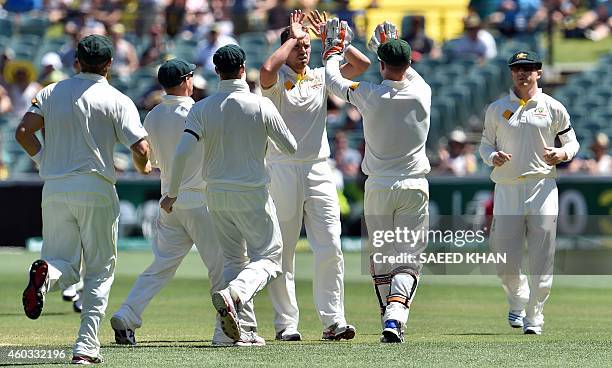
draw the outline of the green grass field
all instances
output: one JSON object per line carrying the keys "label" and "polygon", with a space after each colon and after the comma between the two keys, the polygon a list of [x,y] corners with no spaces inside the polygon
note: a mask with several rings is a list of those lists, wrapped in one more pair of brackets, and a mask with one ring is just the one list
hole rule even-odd
{"label": "green grass field", "polygon": [[[116,346],[108,320],[127,294],[137,275],[148,265],[152,256],[145,252],[124,252],[119,254],[118,268],[108,310],[101,329],[102,353],[108,367],[222,366],[343,367],[399,366],[418,367],[562,367],[610,367],[612,363],[612,277],[558,277],[546,308],[545,334],[541,336],[525,335],[508,327],[505,318],[507,312],[503,292],[493,276],[425,276],[411,310],[406,345],[383,345],[378,343],[379,331],[378,309],[369,277],[360,274],[359,254],[346,254],[346,312],[348,320],[357,327],[358,335],[353,341],[323,342],[319,340],[322,328],[315,314],[310,279],[312,272],[312,256],[307,253],[298,254],[297,264],[299,301],[301,308],[300,329],[306,340],[300,343],[275,343],[271,305],[265,292],[255,298],[261,336],[267,339],[268,345],[262,348],[212,348],[210,344],[214,314],[207,291],[208,285],[199,257],[193,253],[188,256],[174,278],[145,311],[143,328],[137,330],[138,348]],[[37,345],[70,348],[78,331],[79,316],[72,312],[70,304],[62,301],[58,293],[48,294],[43,315],[36,321],[28,320],[22,313],[21,294],[27,282],[27,270],[37,253],[0,252],[0,345],[24,346]],[[7,365],[7,361],[0,360],[0,365]]]}

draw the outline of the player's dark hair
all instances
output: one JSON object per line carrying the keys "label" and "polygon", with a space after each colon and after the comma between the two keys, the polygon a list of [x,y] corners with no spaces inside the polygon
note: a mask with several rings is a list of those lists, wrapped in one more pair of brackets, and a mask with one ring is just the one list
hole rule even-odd
{"label": "player's dark hair", "polygon": [[78,58],[81,70],[81,73],[87,73],[98,74],[103,76],[107,75],[108,72],[110,68],[110,63],[106,62],[96,65],[90,65],[79,59]]}
{"label": "player's dark hair", "polygon": [[242,78],[241,77],[240,69],[245,67],[243,66],[245,65],[241,65],[236,68],[237,69],[229,70],[224,70],[222,71],[217,68],[217,70],[219,74],[221,80],[238,79]]}
{"label": "player's dark hair", "polygon": [[411,67],[411,62],[408,63],[400,65],[390,65],[389,63],[385,63],[385,68],[389,69],[392,72],[397,73],[404,72],[410,65]]}

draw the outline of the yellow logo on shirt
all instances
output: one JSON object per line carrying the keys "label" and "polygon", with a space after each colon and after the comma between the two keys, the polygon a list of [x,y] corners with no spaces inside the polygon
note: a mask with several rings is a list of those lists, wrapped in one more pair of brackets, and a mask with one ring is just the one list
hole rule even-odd
{"label": "yellow logo on shirt", "polygon": [[509,110],[505,110],[503,113],[503,117],[507,120],[509,120],[513,114],[513,112]]}
{"label": "yellow logo on shirt", "polygon": [[286,81],[284,84],[284,85],[286,89],[286,90],[290,90],[294,88],[295,85],[291,82],[290,81]]}
{"label": "yellow logo on shirt", "polygon": [[353,83],[352,86],[351,84],[349,88],[354,91],[358,88],[359,84],[357,81],[356,83]]}

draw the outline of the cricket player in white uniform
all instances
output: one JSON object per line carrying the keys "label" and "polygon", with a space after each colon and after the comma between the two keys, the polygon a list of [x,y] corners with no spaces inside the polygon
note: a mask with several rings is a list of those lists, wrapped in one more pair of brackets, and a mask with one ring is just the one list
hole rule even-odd
{"label": "cricket player in white uniform", "polygon": [[[288,128],[297,140],[298,147],[295,155],[287,155],[272,146],[266,158],[271,181],[270,191],[277,209],[283,240],[283,274],[269,285],[268,290],[275,312],[276,339],[287,341],[302,340],[298,330],[299,312],[295,290],[295,251],[303,222],[314,256],[314,270],[313,289],[315,306],[324,329],[322,338],[328,340],[351,339],[355,336],[355,328],[346,322],[344,311],[344,265],[340,239],[341,229],[338,197],[331,169],[327,162],[330,152],[326,129],[328,91],[326,87],[324,68],[310,69],[310,37],[303,27],[304,15],[300,10],[291,13],[291,25],[281,35],[281,47],[273,53],[263,65],[260,72],[260,80],[263,95],[269,98],[279,110]],[[342,73],[347,78],[355,77],[365,71],[370,64],[369,59],[355,48],[351,46],[346,53],[348,62],[341,67]],[[320,32],[319,24],[325,24],[319,13],[315,11],[309,18],[316,33]]]}
{"label": "cricket player in white uniform", "polygon": [[[509,305],[508,321],[512,327],[518,328],[522,327],[525,334],[541,334],[544,322],[543,307],[552,286],[558,204],[558,194],[555,180],[556,174],[555,164],[572,159],[580,148],[570,122],[570,117],[561,103],[544,93],[538,87],[538,80],[542,75],[542,63],[537,55],[530,51],[518,51],[508,61],[513,82],[513,86],[508,95],[491,103],[486,112],[484,129],[480,149],[480,154],[484,162],[494,167],[490,177],[495,183],[493,219],[491,231],[491,250],[507,254],[507,264],[497,264],[497,272],[507,296]],[[525,240],[528,246],[530,282],[521,270],[522,257]],[[563,145],[560,149],[553,147],[557,136]]]}
{"label": "cricket player in white uniform", "polygon": [[[388,243],[380,244],[374,241],[380,232],[402,230],[428,232],[428,183],[425,176],[431,169],[424,150],[430,122],[431,88],[411,66],[411,49],[407,42],[397,39],[397,27],[387,22],[377,26],[369,45],[377,54],[380,61],[380,72],[384,80],[381,84],[363,82],[357,83],[342,77],[339,67],[349,41],[350,29],[344,21],[340,23],[337,18],[328,21],[324,29],[324,57],[328,87],[335,95],[356,106],[363,117],[365,147],[365,157],[361,168],[368,177],[365,186],[364,213],[372,248],[371,271],[381,310],[383,328],[381,342],[403,342],[410,304],[414,297],[418,284],[421,268],[418,256],[426,246],[426,240],[420,238],[413,243],[402,243],[400,239]],[[403,254],[407,256],[404,262],[391,263],[384,260],[383,256],[397,256]]]}
{"label": "cricket player in white uniform", "polygon": [[195,104],[188,115],[184,132],[175,154],[168,193],[162,200],[161,207],[170,214],[177,199],[179,184],[183,175],[186,160],[194,151],[199,143],[204,143],[204,178],[207,184],[208,207],[225,257],[224,278],[228,284],[226,288],[213,293],[212,301],[221,319],[222,328],[226,335],[236,341],[242,340],[241,330],[237,312],[273,279],[281,272],[282,241],[274,204],[267,188],[269,180],[265,166],[264,159],[268,146],[268,138],[282,152],[289,154],[296,152],[296,143],[273,104],[267,99],[251,93],[245,79],[245,52],[237,45],[228,45],[218,49],[213,58],[220,80],[218,92]]}
{"label": "cricket player in white uniform", "polygon": [[[71,78],[48,86],[37,94],[16,132],[17,140],[39,165],[44,184],[42,197],[43,243],[41,259],[32,264],[29,283],[23,294],[24,313],[31,319],[37,319],[42,311],[46,293],[60,286],[65,287],[79,282],[82,260],[84,284],[82,299],[81,325],[76,342],[73,347],[73,363],[88,364],[102,362],[98,332],[101,320],[104,315],[115,270],[119,204],[114,185],[116,181],[113,163],[113,150],[117,141],[131,148],[136,169],[144,173],[151,170],[147,165],[149,146],[134,103],[127,97],[108,84],[106,77],[112,62],[113,47],[110,38],[91,34],[79,41],[76,53],[82,69],[80,73]],[[37,138],[35,132],[44,128],[44,147]]]}
{"label": "cricket player in white uniform", "polygon": [[[152,247],[155,258],[152,264],[139,276],[125,301],[111,319],[111,325],[115,332],[115,339],[118,344],[136,345],[134,330],[142,326],[142,313],[153,297],[162,289],[175,273],[181,262],[195,244],[202,259],[207,268],[212,292],[222,289],[222,253],[206,206],[205,185],[202,174],[203,166],[203,145],[198,145],[193,155],[188,158],[185,164],[185,173],[179,188],[178,198],[172,213],[160,212],[156,222]],[[193,91],[192,78],[196,66],[180,59],[171,59],[162,64],[158,71],[158,80],[167,94],[162,97],[162,102],[147,114],[143,124],[148,134],[147,139],[150,145],[150,165],[161,169],[161,196],[168,194],[170,170],[175,151],[185,127],[185,119],[195,101],[190,97]],[[212,342],[217,343],[225,338],[219,324]]]}

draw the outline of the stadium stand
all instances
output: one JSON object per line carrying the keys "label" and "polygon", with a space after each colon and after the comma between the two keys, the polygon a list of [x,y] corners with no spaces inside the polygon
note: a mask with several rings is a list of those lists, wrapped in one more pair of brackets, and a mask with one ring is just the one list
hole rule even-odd
{"label": "stadium stand", "polygon": [[[463,33],[463,19],[468,13],[468,0],[416,0],[406,1],[384,0],[350,0],[349,8],[354,16],[353,20],[362,38],[354,39],[353,44],[370,58],[372,65],[358,80],[380,82],[377,56],[366,49],[366,42],[373,25],[387,19],[401,26],[401,34],[405,33],[415,17],[422,17],[426,34],[441,46],[442,56],[424,56],[413,65],[430,85],[433,92],[430,133],[427,149],[433,158],[439,147],[453,130],[461,129],[467,133],[469,143],[478,143],[485,109],[488,103],[507,91],[511,83],[507,69],[507,58],[518,49],[542,50],[536,36],[520,36],[509,39],[496,36],[498,55],[494,58],[482,63],[469,59],[451,58],[448,53],[449,41]],[[233,26],[227,22],[221,2],[210,5],[211,9],[205,11],[205,17],[195,14],[185,17],[185,28],[174,37],[163,34],[154,60],[126,77],[111,76],[110,83],[133,99],[138,104],[142,117],[159,92],[156,80],[156,68],[166,58],[179,57],[194,61],[199,43],[214,23],[228,34]],[[9,59],[23,59],[32,61],[36,68],[40,68],[40,60],[47,52],[68,49],[71,43],[70,37],[61,32],[66,23],[85,24],[85,17],[75,9],[65,9],[63,18],[58,21],[43,12],[9,13],[0,8],[0,48],[4,57],[1,66]],[[603,56],[592,70],[570,76],[567,81],[554,91],[554,96],[567,106],[578,136],[584,146],[588,145],[596,132],[603,132],[609,136],[612,132],[609,122],[612,117],[612,90],[608,87],[612,79],[612,53]],[[251,71],[260,67],[268,55],[279,46],[278,33],[256,26],[236,37],[247,54],[247,68]],[[152,16],[138,13],[138,1],[131,1],[125,8],[121,20],[127,31],[123,37],[134,46],[140,59],[151,46],[156,33],[141,25]],[[0,135],[3,154],[0,158],[12,165],[17,163],[22,153],[12,137],[18,117],[0,114]],[[347,137],[352,148],[359,149],[362,141],[360,121],[346,125],[347,117],[346,108],[341,108],[333,124],[329,124],[328,137],[332,140],[336,130],[347,130]],[[217,77],[213,72],[200,70],[196,71],[206,82],[205,96],[217,90]],[[321,43],[315,40],[312,44],[311,68],[321,66]],[[333,13],[333,3],[321,2],[322,7]],[[70,75],[74,73],[65,62],[63,73]],[[197,24],[197,19],[206,19],[210,24]],[[164,9],[157,9],[161,16]]]}

